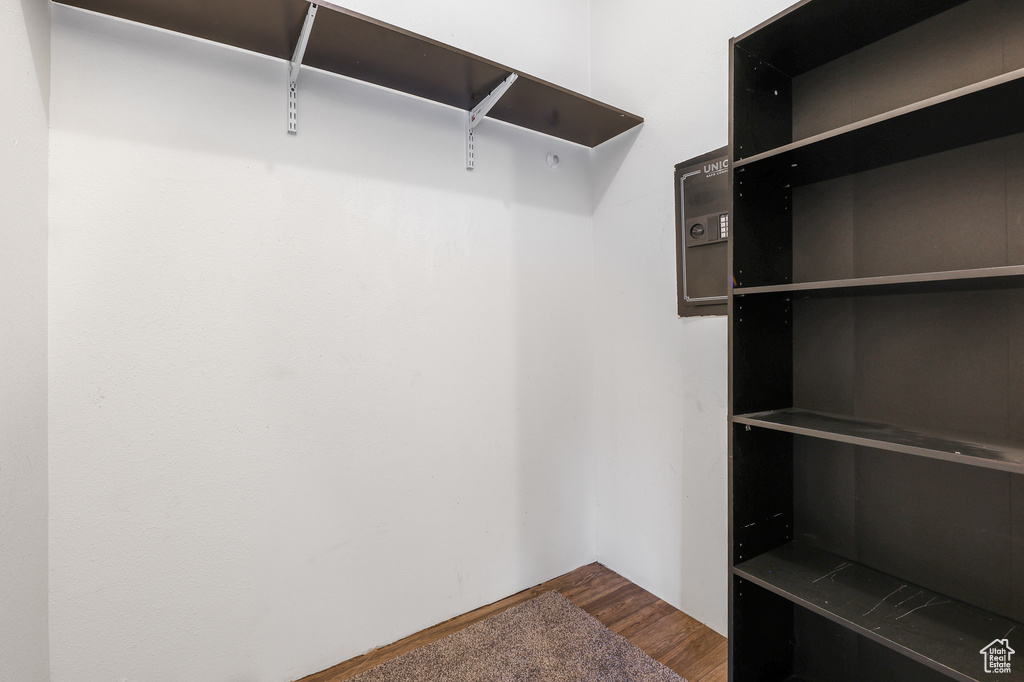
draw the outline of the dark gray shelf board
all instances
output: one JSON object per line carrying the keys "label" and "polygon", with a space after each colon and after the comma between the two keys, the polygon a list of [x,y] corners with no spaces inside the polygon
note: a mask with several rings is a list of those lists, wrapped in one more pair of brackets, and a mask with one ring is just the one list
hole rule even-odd
{"label": "dark gray shelf board", "polygon": [[738,287],[733,290],[735,296],[744,296],[762,294],[792,293],[796,296],[804,298],[822,298],[867,295],[885,295],[890,294],[1018,288],[1024,286],[1024,265],[1014,265],[962,270],[846,279],[751,287]]}
{"label": "dark gray shelf board", "polygon": [[805,185],[1024,132],[1024,117],[1019,114],[1024,104],[1024,68],[987,80],[737,161],[733,165],[736,181],[742,183],[749,179],[785,186]]}
{"label": "dark gray shelf board", "polygon": [[994,640],[1004,638],[1011,632],[1024,632],[1023,625],[906,582],[835,555],[798,543],[790,543],[733,567],[734,574],[957,680],[971,682],[999,678],[1009,680],[1024,680],[1024,670],[1015,665],[1012,674],[995,676],[983,674],[981,649]]}
{"label": "dark gray shelf board", "polygon": [[734,423],[872,448],[1016,473],[1024,473],[1024,449],[1014,444],[970,441],[944,435],[916,431],[885,424],[855,419],[850,417],[794,408],[783,409],[733,416]]}
{"label": "dark gray shelf board", "polygon": [[[596,146],[644,122],[642,118],[541,79],[431,39],[328,3],[321,4],[302,64],[469,111],[514,70],[520,77],[487,116],[588,147]],[[65,4],[287,60],[292,56],[309,4],[302,0],[62,0]]]}
{"label": "dark gray shelf board", "polygon": [[968,0],[919,0],[895,2],[891,0],[836,0],[826,3],[803,0],[737,38],[735,43],[745,51],[762,59],[789,76],[794,77],[961,4]]}

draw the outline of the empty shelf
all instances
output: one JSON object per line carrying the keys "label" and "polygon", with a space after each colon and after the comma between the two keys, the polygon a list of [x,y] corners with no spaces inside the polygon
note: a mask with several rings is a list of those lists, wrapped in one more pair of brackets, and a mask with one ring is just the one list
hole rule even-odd
{"label": "empty shelf", "polygon": [[734,289],[734,296],[740,296],[773,293],[791,293],[802,298],[815,298],[908,293],[923,293],[985,289],[1018,288],[1024,286],[1024,266],[1014,265],[974,269],[845,279],[750,287],[739,287]]}
{"label": "empty shelf", "polygon": [[1024,105],[1024,68],[987,80],[737,161],[733,165],[736,181],[742,183],[754,173],[760,182],[797,186],[830,179],[994,139],[1024,131],[1024,118],[1018,113]]}
{"label": "empty shelf", "polygon": [[[983,673],[981,650],[995,640],[1005,638],[1011,631],[1024,632],[1024,625],[941,595],[829,553],[796,543],[791,543],[735,566],[733,573],[793,602],[958,680],[972,682],[992,677]],[[1001,676],[1007,679],[1021,679],[1020,673]]]}
{"label": "empty shelf", "polygon": [[850,417],[793,408],[733,416],[733,422],[740,424],[907,454],[956,462],[968,465],[1024,474],[1024,450],[1014,445],[968,442],[939,435],[905,429],[894,426],[855,419]]}

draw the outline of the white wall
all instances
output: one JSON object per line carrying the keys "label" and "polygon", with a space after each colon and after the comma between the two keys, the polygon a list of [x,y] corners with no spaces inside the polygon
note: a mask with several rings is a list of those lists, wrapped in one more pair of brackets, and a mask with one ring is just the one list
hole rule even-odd
{"label": "white wall", "polygon": [[[477,171],[464,170],[464,113],[312,71],[300,83],[299,136],[285,135],[285,65],[271,60],[54,6],[51,156],[50,326],[51,636],[53,681],[280,681],[303,676],[596,559],[593,453],[592,201],[588,150],[490,121],[477,130]],[[588,71],[585,2],[550,27],[568,38],[552,58],[553,69],[583,83]],[[510,24],[490,23],[496,45],[532,30],[543,2],[515,13]],[[548,76],[527,45],[501,56]],[[391,3],[390,21],[423,15],[418,2]],[[563,158],[557,171],[544,163],[549,150]],[[471,3],[450,3],[452,18]]]}
{"label": "white wall", "polygon": [[0,680],[43,682],[48,679],[47,624],[47,566],[46,277],[48,125],[47,104],[49,85],[49,4],[44,0],[0,0],[0,145]]}
{"label": "white wall", "polygon": [[338,3],[350,9],[429,37],[573,90],[587,94],[590,88],[589,57],[589,0],[448,0],[440,2],[413,2],[409,0],[342,0]]}
{"label": "white wall", "polygon": [[[283,134],[283,64],[56,7],[51,150],[50,340],[51,618],[53,680],[252,680],[296,678],[592,560],[600,560],[722,632],[726,629],[726,328],[724,320],[675,318],[672,165],[727,142],[727,40],[790,4],[789,0],[498,3],[349,0],[354,8],[645,115],[646,125],[593,152],[492,122],[479,129],[475,173],[462,169],[462,117],[455,111],[321,74],[307,73],[300,87],[300,136]],[[557,172],[543,165],[548,150],[564,159]]]}
{"label": "white wall", "polygon": [[625,135],[595,151],[595,292],[599,307],[596,354],[598,414],[601,427],[598,454],[599,557],[602,562],[720,632],[727,631],[727,330],[725,318],[680,319],[676,316],[673,165],[728,143],[728,41],[793,3],[789,0],[685,0],[627,3],[616,0],[591,0],[592,95],[647,117],[641,132]]}

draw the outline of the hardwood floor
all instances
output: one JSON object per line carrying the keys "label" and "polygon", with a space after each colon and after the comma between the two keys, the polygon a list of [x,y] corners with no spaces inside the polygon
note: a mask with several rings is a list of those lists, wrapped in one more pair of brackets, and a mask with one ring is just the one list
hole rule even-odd
{"label": "hardwood floor", "polygon": [[550,590],[555,590],[595,617],[611,630],[624,637],[690,682],[727,682],[727,639],[600,564],[594,563],[491,604],[427,629],[411,636],[307,677],[299,682],[340,682],[377,665],[450,634]]}

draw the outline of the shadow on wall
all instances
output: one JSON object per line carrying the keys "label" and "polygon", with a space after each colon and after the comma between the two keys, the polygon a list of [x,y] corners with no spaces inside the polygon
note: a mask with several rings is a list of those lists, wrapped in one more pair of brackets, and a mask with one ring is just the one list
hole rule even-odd
{"label": "shadow on wall", "polygon": [[[74,41],[104,41],[128,53],[110,68],[125,71],[124,79],[109,73],[99,80],[79,79],[73,99],[77,109],[69,124],[58,120],[56,127],[86,134],[247,158],[267,164],[269,173],[280,164],[409,184],[522,203],[588,216],[592,213],[589,183],[589,148],[488,119],[476,130],[476,171],[465,169],[465,111],[320,71],[304,69],[298,84],[298,136],[286,134],[286,63],[267,57],[142,26],[127,25],[69,8],[55,7],[54,19]],[[541,174],[548,153],[558,154],[565,168],[559,174]],[[120,90],[120,83],[139,83],[140,74],[155,85],[144,94]],[[196,106],[184,107],[178,98],[185,94]],[[209,122],[233,120],[231,128]],[[222,94],[226,82],[231,84],[231,96]],[[119,103],[113,116],[108,102]]]}
{"label": "shadow on wall", "polygon": [[40,93],[47,115],[49,111],[50,85],[50,9],[51,3],[47,0],[21,0],[22,8]]}
{"label": "shadow on wall", "polygon": [[594,211],[600,205],[620,168],[644,128],[644,123],[632,129],[627,131],[595,148],[592,155],[593,197],[593,207]]}
{"label": "shadow on wall", "polygon": [[544,222],[529,214],[541,212],[529,206],[518,210],[514,235],[515,273],[514,327],[516,470],[518,480],[519,546],[525,561],[520,565],[534,573],[522,576],[521,584],[537,584],[597,559],[596,536],[596,471],[593,465],[595,408],[593,387],[594,367],[594,333],[592,221],[586,217],[573,219],[574,228],[551,234]]}

